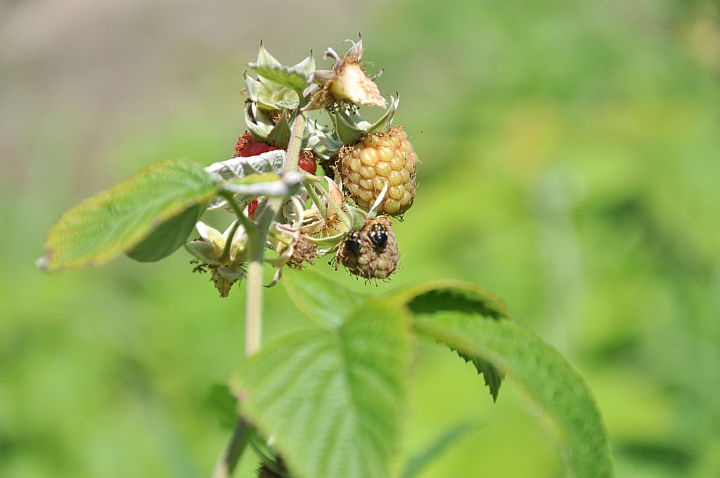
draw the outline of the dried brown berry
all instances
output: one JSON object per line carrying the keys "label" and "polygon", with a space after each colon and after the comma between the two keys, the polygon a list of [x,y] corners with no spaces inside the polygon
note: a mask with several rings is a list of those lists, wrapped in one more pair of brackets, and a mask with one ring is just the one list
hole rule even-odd
{"label": "dried brown berry", "polygon": [[373,219],[367,219],[362,230],[350,232],[339,246],[337,257],[337,261],[347,268],[352,274],[368,279],[386,279],[394,272],[397,267],[399,256],[399,252],[396,239],[391,227],[390,221],[384,215]]}

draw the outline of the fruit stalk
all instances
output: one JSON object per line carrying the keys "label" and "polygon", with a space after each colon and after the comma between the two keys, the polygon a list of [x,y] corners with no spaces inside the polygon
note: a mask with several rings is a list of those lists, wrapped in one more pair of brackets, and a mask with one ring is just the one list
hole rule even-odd
{"label": "fruit stalk", "polygon": [[[248,228],[249,260],[247,267],[245,324],[245,353],[248,358],[258,352],[261,348],[262,336],[263,267],[266,242],[270,226],[277,216],[283,203],[288,198],[269,198],[257,220],[257,227]],[[230,478],[247,443],[251,429],[241,417],[237,422],[231,439],[224,453],[212,474],[212,478]],[[298,170],[298,160],[301,147],[302,135],[305,125],[305,117],[300,113],[293,122],[292,131],[284,165],[283,173],[294,172]]]}
{"label": "fruit stalk", "polygon": [[[269,228],[278,215],[281,208],[286,198],[275,197],[268,199],[257,220],[258,226],[254,234],[249,231],[249,261],[247,269],[246,302],[246,329],[245,352],[248,357],[260,350],[262,337],[262,307],[263,285],[263,269],[265,249]],[[298,171],[298,160],[300,152],[303,132],[305,125],[305,117],[299,113],[294,120],[284,166],[282,173],[286,174]]]}

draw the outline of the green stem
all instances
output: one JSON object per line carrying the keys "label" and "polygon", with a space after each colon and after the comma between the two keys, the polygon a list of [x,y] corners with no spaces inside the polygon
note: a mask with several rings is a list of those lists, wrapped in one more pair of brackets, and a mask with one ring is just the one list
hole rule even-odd
{"label": "green stem", "polygon": [[240,418],[237,422],[230,441],[223,455],[217,464],[211,478],[230,478],[232,475],[242,453],[250,440],[252,432],[252,427],[247,424],[244,419]]}
{"label": "green stem", "polygon": [[312,202],[317,207],[320,212],[322,216],[326,216],[327,208],[323,202],[317,194],[315,190],[315,184],[309,181],[305,181],[305,187]]}
{"label": "green stem", "polygon": [[234,235],[241,224],[249,235],[258,228],[256,226],[251,220],[245,216],[234,198],[232,193],[227,191],[221,191],[219,195],[226,200],[237,216],[238,220],[234,225],[229,234],[221,258],[223,261],[229,259],[230,251],[234,236]]}
{"label": "green stem", "polygon": [[293,122],[291,133],[287,150],[285,163],[283,169],[283,173],[294,171],[298,171],[298,161],[300,152],[302,145],[302,139],[306,121],[306,118],[302,112],[299,112]]}
{"label": "green stem", "polygon": [[247,268],[245,334],[245,350],[246,356],[250,357],[260,350],[262,335],[262,319],[263,273],[264,251],[267,234],[267,230],[261,230],[249,235],[249,262]]}
{"label": "green stem", "polygon": [[[249,260],[247,274],[246,299],[246,355],[251,356],[260,349],[262,336],[262,306],[263,284],[263,268],[265,248],[269,229],[272,223],[277,217],[286,198],[275,198],[268,199],[257,220],[257,229],[252,233],[248,230],[249,242]],[[298,162],[305,122],[305,117],[301,113],[296,116],[293,124],[283,171],[285,173],[298,170]]]}
{"label": "green stem", "polygon": [[[230,194],[228,200],[241,222],[245,225],[248,236],[248,258],[246,292],[245,329],[246,336],[245,343],[245,353],[248,358],[260,350],[262,339],[262,326],[263,270],[265,250],[269,229],[278,216],[281,208],[287,198],[275,197],[269,198],[256,219],[257,225],[244,216]],[[237,424],[232,438],[214,473],[212,478],[229,478],[232,473],[247,442],[248,426],[241,417]],[[283,173],[298,171],[298,160],[302,142],[302,136],[305,124],[305,117],[300,112],[294,120],[289,141]]]}

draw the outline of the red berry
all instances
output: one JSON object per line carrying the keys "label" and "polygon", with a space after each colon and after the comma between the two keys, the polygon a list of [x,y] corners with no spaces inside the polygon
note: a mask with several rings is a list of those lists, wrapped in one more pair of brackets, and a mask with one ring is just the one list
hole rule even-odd
{"label": "red berry", "polygon": [[309,173],[315,175],[317,168],[316,160],[312,151],[307,150],[303,150],[300,154],[298,160],[298,167],[303,170]]}
{"label": "red berry", "polygon": [[258,199],[256,198],[252,200],[251,200],[247,207],[247,215],[250,219],[254,219],[254,217],[256,210],[258,206]]}
{"label": "red berry", "polygon": [[235,153],[234,157],[246,157],[255,156],[270,151],[277,150],[278,148],[262,142],[255,142],[251,134],[250,133],[246,133],[238,138],[235,148]]}

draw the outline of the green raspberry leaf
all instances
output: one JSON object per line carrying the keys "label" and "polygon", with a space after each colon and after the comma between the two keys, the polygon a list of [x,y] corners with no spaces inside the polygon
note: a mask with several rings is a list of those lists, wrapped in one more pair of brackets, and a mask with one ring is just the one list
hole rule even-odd
{"label": "green raspberry leaf", "polygon": [[144,239],[130,250],[126,252],[127,256],[139,262],[155,262],[168,256],[184,244],[205,208],[205,204],[198,204],[163,222],[158,226]]}
{"label": "green raspberry leaf", "polygon": [[[439,281],[427,282],[400,289],[390,293],[387,297],[406,306],[415,317],[429,317],[442,316],[447,313],[458,314],[470,317],[476,320],[504,320],[509,318],[510,314],[502,301],[489,292],[474,285],[456,281]],[[504,377],[504,373],[484,357],[469,353],[448,343],[447,345],[467,361],[473,363],[478,373],[482,374],[494,400],[496,400]]]}
{"label": "green raspberry leaf", "polygon": [[612,459],[607,434],[598,409],[589,387],[580,373],[558,352],[535,335],[509,320],[479,320],[471,315],[457,311],[448,310],[437,313],[416,315],[415,328],[420,335],[443,342],[468,357],[480,357],[520,383],[528,398],[532,409],[542,411],[541,423],[547,426],[549,434],[556,440],[573,476],[602,478],[614,476]]}
{"label": "green raspberry leaf", "polygon": [[406,379],[411,360],[411,336],[405,311],[387,301],[373,301],[358,309],[338,328],[295,333],[268,344],[257,354],[244,362],[231,381],[231,390],[239,398],[241,414],[266,436],[273,436],[274,443],[293,475],[300,478],[327,477],[359,478],[388,476],[392,461],[397,455],[401,421],[406,412]]}
{"label": "green raspberry leaf", "polygon": [[365,296],[349,290],[336,281],[328,278],[310,269],[306,269],[302,271],[289,271],[284,274],[282,282],[286,289],[289,296],[296,306],[307,316],[323,325],[335,328],[339,326],[350,316],[352,311],[361,305],[365,301]]}
{"label": "green raspberry leaf", "polygon": [[[131,251],[155,230],[180,215],[184,216],[188,210],[205,203],[217,193],[218,187],[212,176],[199,165],[188,160],[170,159],[146,168],[127,180],[82,202],[67,212],[51,227],[46,241],[44,254],[38,261],[38,266],[47,271],[55,271],[105,263],[123,252]],[[160,238],[153,238],[148,257],[156,257],[162,248],[171,249],[179,239],[173,236],[170,246],[157,242]],[[180,221],[181,229],[187,229],[185,221]],[[141,255],[142,246],[134,252]],[[183,231],[179,230],[177,234],[182,235]]]}

